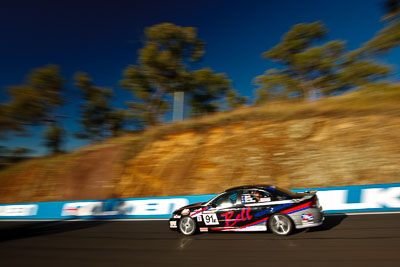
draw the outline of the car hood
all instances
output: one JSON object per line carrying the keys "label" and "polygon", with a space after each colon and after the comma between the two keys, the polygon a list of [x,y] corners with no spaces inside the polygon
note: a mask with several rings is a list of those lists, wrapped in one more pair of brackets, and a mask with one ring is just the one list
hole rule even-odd
{"label": "car hood", "polygon": [[173,213],[179,213],[185,209],[189,209],[191,211],[195,210],[193,209],[201,208],[205,206],[206,202],[198,202],[196,203],[190,204],[180,208],[174,211],[176,212]]}
{"label": "car hood", "polygon": [[205,202],[199,202],[191,204],[190,204],[186,206],[180,208],[179,210],[184,209],[191,209],[200,207],[205,205]]}

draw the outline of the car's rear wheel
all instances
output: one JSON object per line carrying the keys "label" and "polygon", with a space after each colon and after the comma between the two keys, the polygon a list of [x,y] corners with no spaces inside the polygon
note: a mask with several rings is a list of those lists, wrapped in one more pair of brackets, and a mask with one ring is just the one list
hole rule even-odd
{"label": "car's rear wheel", "polygon": [[283,236],[288,235],[292,232],[293,228],[293,223],[291,219],[286,215],[285,214],[277,213],[278,214],[273,214],[270,218],[268,222],[268,225],[270,229],[274,234]]}
{"label": "car's rear wheel", "polygon": [[182,217],[179,222],[179,231],[185,235],[192,235],[195,233],[197,229],[197,225],[193,218],[186,216],[187,217]]}

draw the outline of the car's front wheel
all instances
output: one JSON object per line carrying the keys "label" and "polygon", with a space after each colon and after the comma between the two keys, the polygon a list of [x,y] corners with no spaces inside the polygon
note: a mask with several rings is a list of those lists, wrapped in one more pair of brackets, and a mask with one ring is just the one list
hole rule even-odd
{"label": "car's front wheel", "polygon": [[270,218],[268,222],[268,225],[271,231],[275,234],[283,236],[288,235],[292,232],[293,228],[293,223],[291,219],[286,215],[285,214],[277,213],[278,214],[273,214]]}
{"label": "car's front wheel", "polygon": [[193,218],[187,216],[182,218],[181,218],[179,222],[179,231],[185,235],[192,235],[196,232],[197,228],[197,225]]}

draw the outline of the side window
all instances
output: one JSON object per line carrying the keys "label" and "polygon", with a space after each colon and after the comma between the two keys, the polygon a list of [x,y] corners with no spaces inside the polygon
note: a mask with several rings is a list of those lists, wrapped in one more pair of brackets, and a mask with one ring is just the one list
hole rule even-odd
{"label": "side window", "polygon": [[242,204],[261,203],[265,202],[269,202],[271,201],[271,197],[270,193],[262,190],[258,190],[252,189],[254,190],[244,190],[243,194],[242,195]]}
{"label": "side window", "polygon": [[274,195],[276,200],[278,201],[283,200],[290,199],[290,197],[286,194],[282,192],[276,191],[273,193],[275,193]]}
{"label": "side window", "polygon": [[230,207],[235,205],[237,201],[238,193],[237,191],[233,191],[235,192],[230,192],[222,195],[213,201],[213,205],[217,207],[218,208],[223,208]]}

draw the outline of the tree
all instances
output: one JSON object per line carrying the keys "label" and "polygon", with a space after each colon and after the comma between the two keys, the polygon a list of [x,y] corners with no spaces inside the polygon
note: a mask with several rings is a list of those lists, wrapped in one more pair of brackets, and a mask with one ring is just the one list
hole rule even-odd
{"label": "tree", "polygon": [[124,78],[121,84],[124,88],[132,92],[136,101],[128,103],[138,117],[143,120],[144,124],[154,125],[160,121],[160,116],[168,110],[169,106],[164,98],[166,94],[171,94],[178,91],[185,91],[188,87],[190,80],[190,75],[188,72],[188,62],[195,62],[201,59],[204,52],[204,44],[197,36],[196,29],[192,27],[182,27],[169,23],[162,23],[145,29],[145,45],[139,52],[139,66],[129,66],[124,73]]}
{"label": "tree", "polygon": [[163,114],[171,108],[168,99],[176,92],[184,92],[189,95],[191,106],[192,104],[192,113],[197,115],[205,113],[213,112],[217,110],[216,102],[230,86],[230,82],[224,74],[215,74],[209,69],[205,69],[194,71],[191,70],[191,64],[200,60],[204,53],[204,42],[197,37],[196,29],[192,27],[183,27],[168,23],[162,23],[145,29],[145,45],[139,52],[139,56],[138,65],[127,67],[124,72],[124,78],[121,82],[121,86],[132,93],[136,100],[126,103],[132,110],[130,116],[141,120],[144,125],[154,125],[160,122]]}
{"label": "tree", "polygon": [[84,130],[77,134],[76,136],[83,139],[89,139],[93,141],[99,141],[108,136],[109,124],[110,115],[112,111],[111,105],[112,95],[111,89],[94,86],[91,77],[87,73],[81,72],[77,72],[75,75],[75,86],[82,90],[84,102],[81,106],[81,118],[80,123]]}
{"label": "tree", "polygon": [[322,95],[329,95],[334,92],[339,91],[343,91],[369,83],[386,76],[390,71],[389,67],[358,57],[357,53],[353,51],[345,54],[345,42],[336,40],[319,45],[315,45],[315,42],[320,42],[325,36],[327,32],[323,24],[318,22],[308,24],[304,23],[295,25],[283,37],[280,43],[263,54],[264,58],[274,61],[283,65],[282,69],[272,69],[267,71],[262,75],[256,77],[255,83],[261,87],[257,90],[258,98],[255,103],[258,104],[271,98],[301,97],[305,100],[309,99],[311,93],[318,93]]}
{"label": "tree", "polygon": [[321,40],[326,35],[327,31],[322,23],[316,22],[309,24],[298,24],[292,27],[289,32],[284,35],[280,43],[268,51],[263,53],[264,58],[283,64],[284,70],[273,69],[268,71],[263,75],[256,78],[256,83],[266,89],[272,95],[281,95],[286,96],[290,94],[296,94],[307,100],[311,91],[317,90],[316,83],[325,73],[329,73],[333,67],[336,58],[343,48],[344,43],[340,41],[335,41],[319,46],[312,46],[313,43]]}
{"label": "tree", "polygon": [[272,98],[287,98],[291,94],[298,92],[300,87],[300,80],[290,75],[276,69],[271,69],[266,71],[264,75],[257,76],[255,82],[262,87],[256,90],[256,94],[257,98],[255,103],[256,105],[261,104]]}
{"label": "tree", "polygon": [[215,112],[219,110],[219,106],[218,101],[221,97],[225,96],[231,87],[231,82],[225,74],[214,74],[212,70],[207,68],[205,68],[193,72],[192,77],[190,88],[190,103],[192,116],[197,116],[211,113]]}
{"label": "tree", "polygon": [[358,51],[359,53],[372,54],[380,54],[385,53],[395,48],[400,45],[400,0],[386,0],[384,3],[384,13],[383,20],[387,25],[375,35],[372,39],[365,43],[363,47]]}
{"label": "tree", "polygon": [[126,104],[131,108],[131,112],[128,113],[128,117],[139,120],[144,125],[156,125],[160,120],[161,115],[165,113],[169,108],[167,101],[163,99],[163,95],[159,94],[156,94],[157,89],[152,80],[143,69],[137,66],[129,66],[124,72],[124,78],[121,82],[121,86],[132,93],[136,101],[128,101]]}
{"label": "tree", "polygon": [[227,92],[226,96],[227,106],[232,110],[238,108],[239,108],[245,105],[247,101],[247,98],[238,94],[236,90],[231,89]]}
{"label": "tree", "polygon": [[59,67],[54,65],[47,65],[47,66],[33,70],[28,76],[26,84],[15,86],[11,86],[8,92],[11,98],[10,102],[6,103],[4,107],[9,117],[14,123],[18,125],[21,130],[25,128],[25,126],[32,126],[41,125],[49,120],[54,121],[57,114],[57,108],[64,103],[61,97],[61,93],[63,89],[64,80],[61,76]]}
{"label": "tree", "polygon": [[23,85],[12,86],[8,88],[8,93],[10,97],[10,101],[0,105],[0,122],[1,128],[0,133],[4,136],[6,132],[14,132],[27,134],[29,126],[43,126],[55,124],[61,116],[58,112],[58,108],[64,103],[61,96],[64,87],[64,80],[61,76],[59,67],[55,65],[48,65],[41,68],[34,69],[27,77],[26,81]]}
{"label": "tree", "polygon": [[62,152],[61,146],[64,138],[63,129],[55,123],[54,122],[49,125],[44,134],[45,141],[45,145],[49,150],[52,154],[56,154]]}
{"label": "tree", "polygon": [[9,105],[5,104],[0,104],[0,139],[6,138],[7,134],[8,133],[14,131],[20,131],[22,130],[15,120],[13,120],[10,111]]}
{"label": "tree", "polygon": [[109,127],[111,132],[111,136],[114,137],[121,135],[124,129],[124,126],[126,122],[127,114],[126,116],[126,111],[121,109],[113,109],[109,114],[108,119]]}
{"label": "tree", "polygon": [[26,157],[27,154],[34,152],[33,150],[26,148],[18,147],[13,149],[12,149],[8,151],[9,157],[16,158],[21,158]]}

